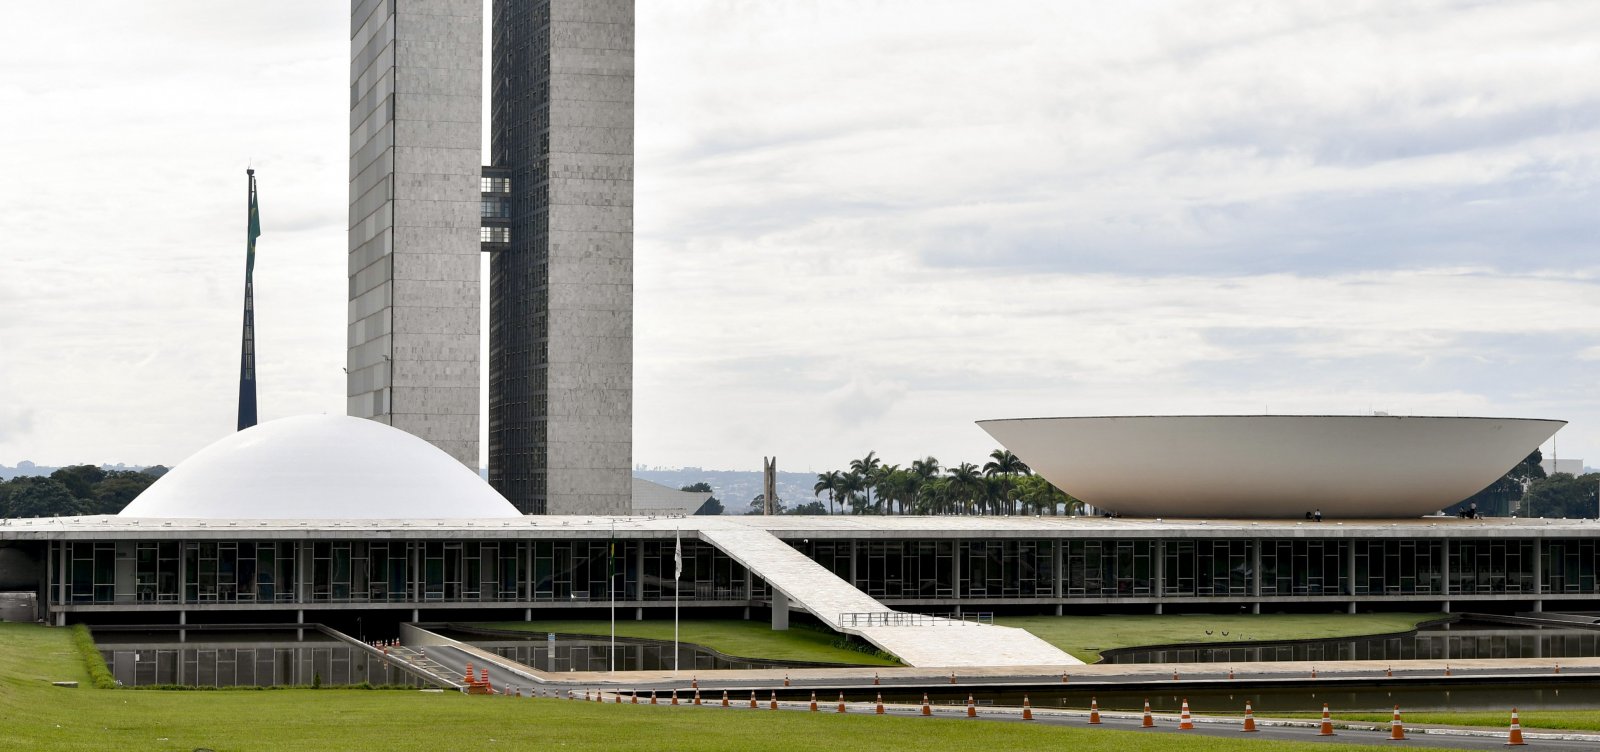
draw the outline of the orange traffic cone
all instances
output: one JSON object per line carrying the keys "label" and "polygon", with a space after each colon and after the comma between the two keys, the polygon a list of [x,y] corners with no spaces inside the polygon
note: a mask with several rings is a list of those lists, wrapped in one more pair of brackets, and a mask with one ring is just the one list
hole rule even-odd
{"label": "orange traffic cone", "polygon": [[1392,679],[1393,675],[1392,665],[1386,669],[1386,676]]}
{"label": "orange traffic cone", "polygon": [[1029,720],[1033,720],[1033,716],[1031,708],[1031,703],[1028,696],[1025,693],[1022,714],[1022,720],[1028,721]]}
{"label": "orange traffic cone", "polygon": [[653,690],[651,690],[650,695],[650,700],[649,704],[654,705],[658,704],[657,701],[656,692]]}
{"label": "orange traffic cone", "polygon": [[590,694],[590,690],[585,690],[584,701],[588,702],[589,701],[591,700]]}
{"label": "orange traffic cone", "polygon": [[675,706],[679,705],[677,694],[675,689],[672,689],[670,697],[670,705]]}
{"label": "orange traffic cone", "polygon": [[756,691],[752,690],[749,702],[749,707],[752,709],[757,709],[758,705],[755,692]]}
{"label": "orange traffic cone", "polygon": [[1141,728],[1151,728],[1155,727],[1153,716],[1150,709],[1150,705],[1147,698],[1144,703],[1144,713]]}
{"label": "orange traffic cone", "polygon": [[779,709],[775,691],[771,693],[769,708],[771,710],[777,710]]}
{"label": "orange traffic cone", "polygon": [[1444,670],[1444,674],[1447,678],[1451,676],[1451,671],[1450,667],[1447,663]]}
{"label": "orange traffic cone", "polygon": [[950,676],[949,683],[952,684],[956,684],[957,682],[956,674],[953,671]]}
{"label": "orange traffic cone", "polygon": [[1317,679],[1317,672],[1314,666],[1311,668],[1310,679]]}
{"label": "orange traffic cone", "polygon": [[1232,681],[1235,677],[1234,669],[1231,666],[1228,673],[1228,679]]}
{"label": "orange traffic cone", "polygon": [[480,669],[480,682],[486,691],[487,691],[492,695],[494,691],[490,682],[488,672],[486,668]]}
{"label": "orange traffic cone", "polygon": [[1398,705],[1394,706],[1391,730],[1391,735],[1388,740],[1406,740],[1401,718],[1401,714]]}
{"label": "orange traffic cone", "polygon": [[1525,746],[1526,743],[1523,738],[1517,710],[1513,707],[1512,711],[1508,740],[1504,746]]}
{"label": "orange traffic cone", "polygon": [[812,712],[818,712],[818,704],[816,698],[816,693],[813,691],[810,698],[809,710]]}
{"label": "orange traffic cone", "polygon": [[837,712],[842,714],[847,712],[846,705],[843,692],[841,690],[839,697],[837,708]]}
{"label": "orange traffic cone", "polygon": [[791,686],[790,678],[786,672],[784,679],[783,686],[787,687]]}
{"label": "orange traffic cone", "polygon": [[1247,700],[1244,713],[1242,732],[1255,732],[1259,730],[1256,727],[1255,720],[1253,716],[1253,710],[1251,702]]}
{"label": "orange traffic cone", "polygon": [[876,697],[876,702],[875,713],[879,715],[885,714],[885,709],[880,691]]}
{"label": "orange traffic cone", "polygon": [[470,686],[476,684],[472,664],[469,660],[465,665],[464,683]]}
{"label": "orange traffic cone", "polygon": [[1319,730],[1319,735],[1324,736],[1335,735],[1331,721],[1328,703],[1324,703],[1322,718]]}
{"label": "orange traffic cone", "polygon": [[1069,674],[1064,672],[1062,675],[1062,683],[1064,684],[1069,683]]}
{"label": "orange traffic cone", "polygon": [[1182,701],[1179,730],[1194,730],[1194,726],[1191,715],[1189,705],[1186,698]]}
{"label": "orange traffic cone", "polygon": [[925,717],[931,716],[931,707],[927,693],[924,693],[921,711],[921,715]]}
{"label": "orange traffic cone", "polygon": [[697,676],[692,676],[691,684],[691,688],[698,689]]}
{"label": "orange traffic cone", "polygon": [[1090,724],[1101,724],[1101,720],[1097,703],[1097,698],[1091,697],[1091,707],[1088,722]]}
{"label": "orange traffic cone", "polygon": [[729,698],[728,691],[724,690],[721,702],[721,706],[725,708],[729,707]]}
{"label": "orange traffic cone", "polygon": [[881,679],[878,673],[876,671],[874,675],[874,680],[873,685],[881,685]]}
{"label": "orange traffic cone", "polygon": [[616,704],[620,704],[623,702],[621,692],[617,692],[613,694],[613,696]]}
{"label": "orange traffic cone", "polygon": [[1173,673],[1172,680],[1175,681],[1179,681],[1180,677],[1179,672],[1175,669]]}
{"label": "orange traffic cone", "polygon": [[695,687],[693,698],[693,705],[698,706],[702,706],[702,701],[700,691]]}
{"label": "orange traffic cone", "polygon": [[1559,675],[1560,671],[1560,666],[1558,662],[1554,667],[1554,673]]}
{"label": "orange traffic cone", "polygon": [[966,713],[966,717],[971,718],[976,718],[977,716],[973,695],[969,694]]}
{"label": "orange traffic cone", "polygon": [[630,692],[631,698],[631,704],[639,704],[638,699],[638,694],[636,690]]}

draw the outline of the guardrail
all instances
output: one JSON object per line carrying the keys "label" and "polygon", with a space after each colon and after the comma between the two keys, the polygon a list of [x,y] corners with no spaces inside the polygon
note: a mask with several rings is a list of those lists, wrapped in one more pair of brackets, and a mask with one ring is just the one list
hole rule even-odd
{"label": "guardrail", "polygon": [[928,626],[967,626],[993,623],[993,612],[979,612],[956,615],[942,615],[889,611],[879,612],[844,612],[839,614],[839,625],[845,627],[905,627]]}

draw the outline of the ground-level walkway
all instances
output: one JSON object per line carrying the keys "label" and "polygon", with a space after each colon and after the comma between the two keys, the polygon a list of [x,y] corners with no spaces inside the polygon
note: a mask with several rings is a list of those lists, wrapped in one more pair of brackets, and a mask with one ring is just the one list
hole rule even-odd
{"label": "ground-level walkway", "polygon": [[1026,630],[894,612],[764,529],[702,529],[699,536],[762,578],[773,591],[773,608],[784,613],[788,607],[802,608],[838,632],[860,636],[912,667],[937,667],[1076,666],[1082,662]]}

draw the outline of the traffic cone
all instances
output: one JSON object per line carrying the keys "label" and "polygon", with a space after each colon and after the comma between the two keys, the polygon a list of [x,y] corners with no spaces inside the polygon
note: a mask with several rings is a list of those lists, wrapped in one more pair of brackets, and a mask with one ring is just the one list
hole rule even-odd
{"label": "traffic cone", "polygon": [[969,694],[966,713],[966,717],[971,718],[976,718],[977,716],[973,695]]}
{"label": "traffic cone", "polygon": [[617,692],[613,694],[616,704],[620,704],[623,702],[621,692]]}
{"label": "traffic cone", "polygon": [[1194,726],[1191,715],[1189,705],[1186,698],[1182,701],[1179,730],[1194,730]]}
{"label": "traffic cone", "polygon": [[956,684],[957,682],[956,674],[953,671],[950,676],[949,683],[952,684]]}
{"label": "traffic cone", "polygon": [[927,693],[924,693],[921,711],[921,716],[927,717],[931,716],[931,707]]}
{"label": "traffic cone", "polygon": [[813,691],[810,698],[809,711],[814,712],[818,712],[818,704],[816,698],[816,693]]}
{"label": "traffic cone", "polygon": [[878,673],[876,671],[874,675],[874,680],[873,685],[881,685],[881,679]]}
{"label": "traffic cone", "polygon": [[1144,703],[1144,713],[1141,727],[1146,728],[1151,728],[1155,727],[1153,716],[1150,709],[1150,705],[1147,698]]}
{"label": "traffic cone", "polygon": [[846,705],[843,692],[841,690],[839,697],[837,708],[837,713],[843,714],[847,712]]}
{"label": "traffic cone", "polygon": [[1027,695],[1025,693],[1022,714],[1022,720],[1026,721],[1033,720],[1033,716],[1031,708],[1031,703]]}
{"label": "traffic cone", "polygon": [[1392,679],[1393,675],[1392,665],[1386,669],[1386,676]]}
{"label": "traffic cone", "polygon": [[1088,723],[1097,725],[1101,723],[1097,702],[1097,698],[1091,697],[1091,705]]}
{"label": "traffic cone", "polygon": [[1061,680],[1063,684],[1069,683],[1069,673],[1063,672]]}
{"label": "traffic cone", "polygon": [[648,704],[654,705],[658,704],[657,701],[656,692],[653,690],[651,690],[650,695],[650,703]]}
{"label": "traffic cone", "polygon": [[1317,679],[1317,672],[1314,666],[1311,668],[1310,679]]}
{"label": "traffic cone", "polygon": [[756,691],[752,690],[749,702],[749,707],[752,709],[757,709],[758,705],[755,692]]}
{"label": "traffic cone", "polygon": [[1556,663],[1554,667],[1554,671],[1555,675],[1560,673],[1560,667],[1559,663]]}
{"label": "traffic cone", "polygon": [[675,706],[679,705],[677,694],[675,689],[672,689],[670,697],[670,705]]}
{"label": "traffic cone", "polygon": [[1228,679],[1232,681],[1235,677],[1234,669],[1231,666],[1228,673]]}
{"label": "traffic cone", "polygon": [[1255,724],[1255,720],[1253,716],[1253,710],[1251,702],[1247,700],[1244,713],[1242,732],[1258,732]]}
{"label": "traffic cone", "polygon": [[1523,738],[1517,710],[1513,707],[1512,711],[1508,740],[1504,746],[1525,746],[1526,743]]}
{"label": "traffic cone", "polygon": [[470,661],[466,663],[464,678],[464,683],[470,686],[476,684],[472,664]]}
{"label": "traffic cone", "polygon": [[691,688],[698,689],[697,676],[692,676],[691,684]]}
{"label": "traffic cone", "polygon": [[488,672],[486,668],[484,668],[480,670],[481,674],[480,678],[480,682],[486,691],[487,690],[492,695],[494,691],[490,682]]}
{"label": "traffic cone", "polygon": [[1450,667],[1447,663],[1444,670],[1444,674],[1447,678],[1451,676],[1451,671]]}
{"label": "traffic cone", "polygon": [[729,707],[729,700],[728,691],[724,690],[721,703],[721,706],[725,708]]}
{"label": "traffic cone", "polygon": [[636,690],[634,690],[630,693],[631,697],[631,704],[638,704],[638,694]]}
{"label": "traffic cone", "polygon": [[1401,718],[1401,714],[1398,705],[1394,706],[1391,728],[1391,735],[1388,740],[1406,740]]}
{"label": "traffic cone", "polygon": [[878,692],[876,698],[876,702],[875,713],[879,715],[885,714],[885,710],[881,694],[881,692]]}
{"label": "traffic cone", "polygon": [[698,706],[702,706],[702,700],[700,692],[697,687],[694,690],[693,705]]}
{"label": "traffic cone", "polygon": [[784,680],[783,686],[787,687],[791,686],[790,679],[786,672]]}
{"label": "traffic cone", "polygon": [[1175,669],[1173,673],[1172,680],[1175,681],[1179,681],[1180,679],[1179,672]]}
{"label": "traffic cone", "polygon": [[1319,730],[1319,736],[1328,736],[1335,735],[1331,721],[1328,703],[1324,703],[1322,718]]}
{"label": "traffic cone", "polygon": [[779,709],[775,691],[771,693],[769,708],[771,710],[777,710]]}

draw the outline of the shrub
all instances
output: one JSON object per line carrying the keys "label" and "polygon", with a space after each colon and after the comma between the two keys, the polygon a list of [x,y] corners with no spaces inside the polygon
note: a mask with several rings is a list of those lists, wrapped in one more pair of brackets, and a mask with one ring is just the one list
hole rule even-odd
{"label": "shrub", "polygon": [[98,689],[113,689],[118,686],[102,655],[95,645],[93,637],[88,627],[82,623],[72,626],[72,643],[83,661],[92,686]]}

